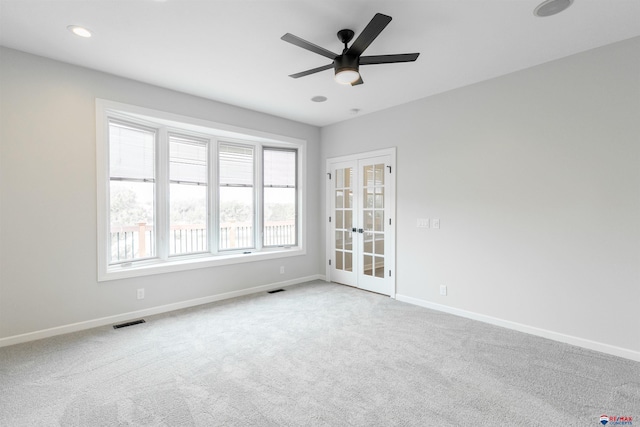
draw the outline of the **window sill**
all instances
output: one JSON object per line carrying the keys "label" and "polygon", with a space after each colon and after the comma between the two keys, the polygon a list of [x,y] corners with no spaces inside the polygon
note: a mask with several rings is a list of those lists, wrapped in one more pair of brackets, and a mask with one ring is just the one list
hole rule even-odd
{"label": "window sill", "polygon": [[109,266],[105,269],[100,269],[98,276],[98,282],[153,275],[181,271],[253,262],[297,256],[305,255],[306,251],[302,248],[298,247],[293,247],[288,249],[278,249],[258,252],[244,253],[239,253],[220,255],[203,255],[186,258],[163,260],[156,260],[143,261],[136,263]]}

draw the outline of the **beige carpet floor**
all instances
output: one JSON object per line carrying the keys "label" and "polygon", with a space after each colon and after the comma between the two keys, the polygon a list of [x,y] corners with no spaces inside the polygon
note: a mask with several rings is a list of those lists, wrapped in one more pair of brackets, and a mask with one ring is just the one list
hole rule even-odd
{"label": "beige carpet floor", "polygon": [[615,357],[411,305],[344,286],[319,281],[287,288],[285,292],[253,295],[145,318],[146,323],[116,330],[108,326],[0,349],[0,426],[459,426],[600,426],[600,415],[634,416],[634,423],[640,424],[640,363]]}

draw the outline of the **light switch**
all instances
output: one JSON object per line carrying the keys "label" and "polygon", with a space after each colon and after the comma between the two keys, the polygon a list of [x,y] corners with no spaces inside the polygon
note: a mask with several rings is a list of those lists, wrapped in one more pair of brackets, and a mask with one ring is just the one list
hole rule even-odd
{"label": "light switch", "polygon": [[434,218],[432,221],[432,228],[437,229],[441,228],[440,227],[440,220],[438,218]]}
{"label": "light switch", "polygon": [[417,221],[417,227],[420,228],[429,228],[429,218],[418,218]]}

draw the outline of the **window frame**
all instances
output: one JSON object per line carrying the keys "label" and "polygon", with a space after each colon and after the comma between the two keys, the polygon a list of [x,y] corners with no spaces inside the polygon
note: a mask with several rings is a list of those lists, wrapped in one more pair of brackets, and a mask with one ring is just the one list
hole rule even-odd
{"label": "window frame", "polygon": [[201,136],[192,135],[182,132],[177,132],[170,129],[167,133],[167,144],[166,148],[167,154],[167,165],[168,171],[166,187],[167,201],[166,205],[167,213],[166,221],[168,229],[164,230],[168,237],[171,233],[171,186],[172,184],[183,185],[194,185],[193,183],[181,183],[172,181],[171,176],[171,148],[172,138],[181,139],[195,145],[204,145],[206,150],[207,167],[206,174],[207,182],[204,184],[207,190],[206,199],[206,217],[205,221],[207,238],[207,250],[185,253],[172,254],[170,244],[168,248],[168,257],[171,258],[191,256],[202,254],[207,254],[211,252],[211,218],[212,214],[211,207],[210,181],[212,172],[212,166],[211,161],[212,157],[211,150],[211,146],[212,142],[210,138],[204,138]]}
{"label": "window frame", "polygon": [[[299,224],[299,213],[298,200],[300,197],[298,176],[300,167],[298,158],[299,154],[297,150],[291,148],[263,146],[261,150],[261,160],[260,164],[264,167],[264,153],[269,150],[274,151],[280,151],[293,152],[295,157],[296,170],[296,174],[294,186],[295,192],[295,208],[294,217],[296,230],[298,230]],[[261,206],[262,210],[261,214],[259,218],[260,222],[260,229],[264,232],[266,222],[264,208],[265,195],[264,195],[266,187],[265,180],[265,172],[263,168],[261,171],[261,184],[262,202]],[[261,242],[264,248],[294,247],[298,245],[299,235],[296,235],[296,242],[292,245],[264,245],[264,236]],[[275,187],[271,186],[268,188],[290,188],[288,187]]]}
{"label": "window frame", "polygon": [[[154,167],[153,176],[151,180],[127,177],[119,177],[114,180],[110,173],[110,164],[107,165],[109,177],[108,178],[108,190],[109,194],[111,190],[111,184],[113,181],[122,182],[153,182],[153,205],[154,221],[152,234],[154,243],[152,244],[153,255],[142,258],[127,260],[119,262],[113,262],[111,258],[112,248],[112,243],[109,239],[109,250],[107,254],[108,260],[108,265],[114,265],[133,262],[138,262],[156,258],[157,254],[156,236],[157,236],[157,220],[156,215],[158,171],[158,151],[159,145],[158,141],[159,137],[158,130],[140,123],[134,123],[110,116],[107,121],[107,135],[110,135],[110,126],[112,123],[120,127],[124,127],[144,132],[148,132],[153,134]],[[111,235],[111,222],[109,216],[108,221],[109,232]],[[107,208],[109,212],[111,207],[110,199]],[[106,148],[110,151],[110,146]]]}
{"label": "window frame", "polygon": [[[257,152],[259,147],[247,144],[244,140],[234,140],[227,138],[217,140],[216,149],[217,153],[216,160],[215,174],[217,179],[216,196],[218,207],[216,211],[215,219],[216,249],[218,253],[223,254],[236,253],[259,250],[262,248],[261,241],[258,234],[262,231],[262,227],[258,222],[258,212],[261,212],[262,208],[257,192],[256,185],[258,185],[258,175],[262,165],[260,156]],[[253,176],[252,194],[253,210],[252,224],[253,228],[253,247],[248,247],[224,249],[221,248],[219,235],[221,222],[220,213],[220,174],[220,148],[222,145],[240,147],[251,147],[253,151],[253,168],[252,172]]]}
{"label": "window frame", "polygon": [[[96,104],[97,248],[97,278],[99,282],[164,273],[306,255],[306,178],[304,173],[306,161],[306,140],[255,130],[97,98]],[[109,264],[110,236],[109,210],[110,205],[109,182],[109,120],[128,122],[135,125],[158,129],[156,161],[156,236],[156,258]],[[209,251],[202,253],[179,255],[169,255],[168,242],[169,234],[169,134],[174,134],[209,140],[208,193],[208,236]],[[219,236],[218,189],[218,148],[221,143],[229,144],[250,145],[254,146],[254,230],[255,248],[235,251],[218,249]],[[297,154],[296,218],[297,245],[288,247],[262,247],[262,238],[264,225],[262,219],[263,206],[262,183],[262,151],[266,148],[295,149]]]}

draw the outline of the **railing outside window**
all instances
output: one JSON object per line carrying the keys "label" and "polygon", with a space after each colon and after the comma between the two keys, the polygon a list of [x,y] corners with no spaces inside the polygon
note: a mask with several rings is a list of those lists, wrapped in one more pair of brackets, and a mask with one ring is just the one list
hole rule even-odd
{"label": "railing outside window", "polygon": [[[154,247],[152,239],[154,234],[152,228],[145,223],[140,223],[136,226],[117,227],[111,228],[111,263],[117,263],[137,259],[156,256],[150,248]],[[175,225],[170,227],[170,246],[175,254],[202,252],[206,251],[208,238],[205,224],[191,224],[189,225]],[[219,250],[226,250],[233,248],[250,247],[253,237],[253,227],[251,223],[220,223]],[[291,221],[274,221],[265,223],[263,241],[265,246],[292,246],[296,240],[296,230],[295,223]]]}

